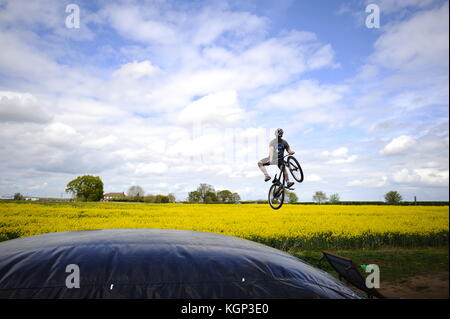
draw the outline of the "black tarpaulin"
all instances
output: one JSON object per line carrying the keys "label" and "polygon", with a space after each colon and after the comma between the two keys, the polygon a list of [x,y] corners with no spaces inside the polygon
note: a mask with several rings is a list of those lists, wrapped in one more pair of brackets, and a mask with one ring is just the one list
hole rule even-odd
{"label": "black tarpaulin", "polygon": [[[139,229],[111,229],[54,233],[16,239],[0,243],[0,298],[222,298],[309,298],[363,298],[331,275],[293,256],[276,249],[250,241],[234,237],[202,232],[177,230]],[[73,270],[73,264],[78,268],[79,273]],[[78,280],[79,288],[73,287]]]}

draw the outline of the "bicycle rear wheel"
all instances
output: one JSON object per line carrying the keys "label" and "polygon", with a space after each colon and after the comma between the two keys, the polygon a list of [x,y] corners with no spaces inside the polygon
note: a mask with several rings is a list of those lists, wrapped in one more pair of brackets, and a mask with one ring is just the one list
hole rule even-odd
{"label": "bicycle rear wheel", "polygon": [[284,191],[284,187],[281,185],[273,184],[270,188],[269,190],[268,199],[270,206],[274,209],[279,209],[283,205],[285,193]]}
{"label": "bicycle rear wheel", "polygon": [[289,156],[287,160],[289,170],[291,174],[296,181],[300,183],[303,181],[304,177],[302,169],[299,163],[294,156]]}

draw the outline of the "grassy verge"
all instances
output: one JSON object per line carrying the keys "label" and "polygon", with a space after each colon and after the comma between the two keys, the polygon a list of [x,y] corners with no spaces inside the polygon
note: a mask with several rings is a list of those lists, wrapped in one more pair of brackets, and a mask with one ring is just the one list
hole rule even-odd
{"label": "grassy verge", "polygon": [[322,249],[329,250],[360,249],[381,249],[384,247],[403,247],[407,248],[422,247],[435,247],[448,246],[449,240],[449,231],[436,232],[425,234],[415,233],[415,234],[395,232],[371,233],[369,230],[358,236],[350,237],[342,237],[330,231],[317,234],[309,237],[281,236],[276,237],[248,236],[244,238],[254,241],[282,250],[294,249],[305,250],[315,250]]}
{"label": "grassy verge", "polygon": [[[341,250],[333,251],[333,253],[352,259],[355,265],[366,264],[377,264],[380,268],[381,281],[389,282],[400,282],[410,277],[422,275],[429,275],[433,273],[446,276],[448,281],[449,253],[448,247],[434,248],[414,248],[410,249],[390,248],[374,250]],[[289,250],[288,252],[322,269],[335,275],[337,275],[326,260],[319,261],[322,255],[321,251],[309,251]]]}

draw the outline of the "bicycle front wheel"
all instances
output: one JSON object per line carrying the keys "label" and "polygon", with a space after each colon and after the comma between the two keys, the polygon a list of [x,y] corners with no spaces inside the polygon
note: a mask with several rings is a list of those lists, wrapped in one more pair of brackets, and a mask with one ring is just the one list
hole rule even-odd
{"label": "bicycle front wheel", "polygon": [[270,206],[274,209],[280,209],[283,204],[285,193],[284,191],[284,187],[280,185],[273,184],[270,188],[269,190],[268,199]]}
{"label": "bicycle front wheel", "polygon": [[287,160],[288,167],[291,174],[296,181],[300,183],[303,181],[304,177],[302,169],[299,163],[295,157],[291,156],[289,156]]}

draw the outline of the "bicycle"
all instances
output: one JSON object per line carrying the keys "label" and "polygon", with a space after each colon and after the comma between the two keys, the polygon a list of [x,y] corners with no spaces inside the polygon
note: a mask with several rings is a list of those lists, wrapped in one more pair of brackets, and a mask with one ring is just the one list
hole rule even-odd
{"label": "bicycle", "polygon": [[[303,182],[304,177],[302,169],[299,163],[295,157],[291,155],[285,155],[283,158],[283,162],[280,166],[280,173],[278,179],[278,174],[276,174],[272,182],[268,195],[268,201],[271,208],[276,209],[280,209],[284,202],[285,193],[285,189],[292,190],[294,188],[288,188],[284,173],[285,169],[287,166],[293,178],[299,183]],[[287,157],[287,160],[284,159]]]}

